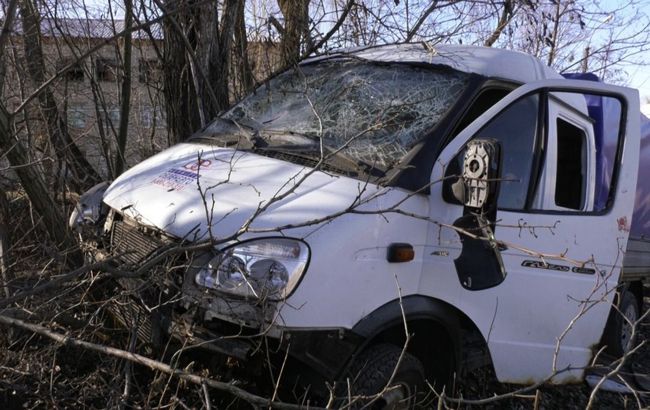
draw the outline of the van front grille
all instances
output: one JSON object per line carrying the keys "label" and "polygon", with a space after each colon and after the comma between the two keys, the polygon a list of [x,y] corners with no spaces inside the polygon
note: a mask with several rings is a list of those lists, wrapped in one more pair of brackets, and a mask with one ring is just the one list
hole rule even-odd
{"label": "van front grille", "polygon": [[162,246],[164,242],[139,230],[138,227],[128,224],[123,221],[115,221],[112,226],[111,241],[111,254],[118,257],[124,262],[133,265],[137,265],[153,252]]}

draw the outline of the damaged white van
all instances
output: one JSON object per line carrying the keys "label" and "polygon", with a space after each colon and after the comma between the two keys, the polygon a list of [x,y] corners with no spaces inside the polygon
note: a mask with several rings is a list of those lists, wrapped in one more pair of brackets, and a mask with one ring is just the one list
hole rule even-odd
{"label": "damaged white van", "polygon": [[[640,157],[650,158],[650,140],[642,141],[638,92],[594,81],[565,79],[529,55],[491,48],[403,44],[347,50],[313,58],[271,79],[195,135],[130,169],[109,185],[100,185],[83,196],[71,220],[95,261],[110,256],[127,266],[147,273],[139,279],[120,282],[132,302],[118,314],[126,323],[138,319],[140,335],[153,343],[170,335],[211,351],[226,371],[294,378],[293,385],[327,397],[327,383],[337,382],[342,396],[382,394],[379,402],[388,408],[413,405],[418,390],[480,366],[490,365],[501,382],[526,384],[546,380],[556,384],[580,380],[601,344],[618,356],[631,346],[635,322],[642,313],[644,286],[650,272],[649,181],[637,181]],[[389,380],[395,388],[382,390]]]}

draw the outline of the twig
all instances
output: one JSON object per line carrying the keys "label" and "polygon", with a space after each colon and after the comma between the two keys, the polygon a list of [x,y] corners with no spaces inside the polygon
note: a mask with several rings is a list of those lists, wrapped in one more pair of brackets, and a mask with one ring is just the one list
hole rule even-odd
{"label": "twig", "polygon": [[401,310],[402,320],[404,328],[405,338],[400,354],[389,378],[384,387],[379,393],[375,394],[369,402],[364,404],[363,408],[373,408],[373,404],[383,396],[386,392],[392,388],[392,383],[396,376],[407,350],[411,337],[408,327],[406,316],[403,305],[402,294],[402,290],[397,275],[394,275],[396,285],[398,294],[399,305]]}
{"label": "twig", "polygon": [[211,404],[209,392],[206,384],[202,384],[201,386],[205,401],[206,409],[207,410],[211,410]]}
{"label": "twig", "polygon": [[[598,391],[606,380],[617,375],[622,369],[628,358],[639,350],[645,343],[643,342],[624,353],[622,357],[617,360],[617,365],[609,372],[601,378],[591,391],[588,402],[585,408],[588,410],[592,408]],[[617,309],[617,313],[620,314],[625,321],[632,325],[632,333],[627,347],[630,348],[629,343],[633,341],[635,337],[637,325],[650,316],[650,310],[646,311],[638,320],[633,323],[630,322],[628,318],[624,315],[613,305],[615,309]]]}
{"label": "twig", "polygon": [[274,387],[274,391],[272,396],[271,401],[275,401],[277,396],[278,391],[283,374],[288,356],[290,347],[290,343],[286,349],[284,358]]}
{"label": "twig", "polygon": [[[103,354],[123,359],[178,378],[185,381],[201,386],[205,384],[210,387],[233,395],[255,405],[279,409],[298,410],[303,406],[285,403],[274,402],[269,399],[248,392],[232,384],[218,381],[183,370],[175,369],[164,363],[135,353],[128,352],[124,350],[81,340],[52,331],[42,326],[25,322],[21,320],[0,315],[0,323],[21,328],[51,339],[66,346],[75,346]],[[313,406],[312,409],[322,409]]]}
{"label": "twig", "polygon": [[351,10],[355,3],[355,0],[348,0],[341,14],[332,28],[319,42],[308,49],[303,55],[303,57],[306,57],[318,50],[331,38],[333,34],[337,32]]}
{"label": "twig", "polygon": [[427,10],[424,11],[416,23],[408,33],[405,39],[405,42],[410,42],[417,33],[419,29],[424,22],[431,13],[438,7],[438,1],[433,1]]}
{"label": "twig", "polygon": [[[124,388],[120,404],[120,408],[126,408],[129,399],[132,381],[132,362],[128,362],[124,364]],[[136,315],[136,319],[132,324],[130,338],[129,342],[128,351],[132,353],[135,349],[137,340],[137,324],[139,320],[139,315]]]}
{"label": "twig", "polygon": [[0,301],[0,308],[3,308],[25,298],[48,291],[55,289],[72,280],[92,270],[113,270],[106,261],[84,266],[73,271],[53,279],[41,285],[19,293],[11,297],[2,299]]}

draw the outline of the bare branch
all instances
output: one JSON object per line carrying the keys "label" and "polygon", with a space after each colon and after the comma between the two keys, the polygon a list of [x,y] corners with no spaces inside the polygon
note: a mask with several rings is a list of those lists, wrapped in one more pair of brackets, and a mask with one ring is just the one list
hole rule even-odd
{"label": "bare branch", "polygon": [[[276,402],[266,398],[252,394],[232,384],[218,381],[183,370],[175,368],[156,360],[134,353],[108,346],[101,345],[81,340],[54,332],[42,326],[25,322],[18,319],[0,315],[0,323],[24,329],[53,340],[63,345],[77,347],[90,350],[98,353],[123,359],[178,378],[200,386],[205,385],[215,389],[229,393],[255,405],[273,408],[290,410],[303,408],[302,406]],[[320,409],[317,407],[310,407],[314,409]]]}

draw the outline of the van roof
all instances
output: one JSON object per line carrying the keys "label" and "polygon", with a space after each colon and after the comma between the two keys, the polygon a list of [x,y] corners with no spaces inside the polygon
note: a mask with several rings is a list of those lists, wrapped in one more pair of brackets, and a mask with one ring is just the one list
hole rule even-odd
{"label": "van roof", "polygon": [[444,65],[463,72],[474,73],[487,77],[504,79],[524,83],[538,80],[562,78],[559,74],[536,58],[525,53],[509,50],[485,47],[460,45],[432,45],[421,43],[407,43],[353,48],[333,51],[304,61],[303,64],[339,56],[343,57],[347,55],[374,61],[423,63],[437,65]]}

